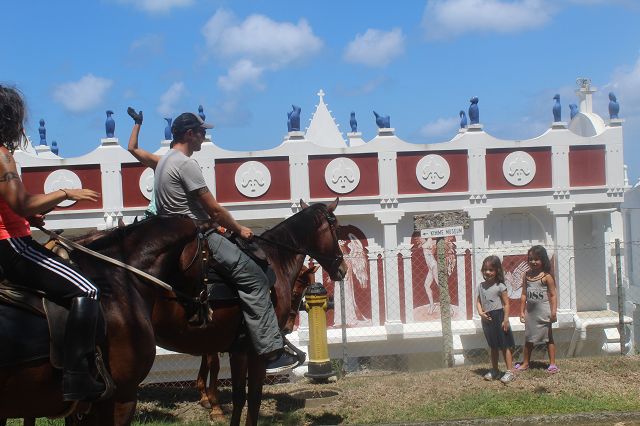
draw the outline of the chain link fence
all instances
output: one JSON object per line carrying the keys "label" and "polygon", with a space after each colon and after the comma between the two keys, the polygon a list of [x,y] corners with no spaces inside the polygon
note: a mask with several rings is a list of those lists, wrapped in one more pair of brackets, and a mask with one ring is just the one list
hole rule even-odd
{"label": "chain link fence", "polygon": [[[524,325],[519,320],[523,278],[528,268],[527,255],[530,245],[507,245],[484,249],[475,249],[450,237],[438,240],[416,237],[392,251],[367,247],[358,237],[341,241],[349,271],[343,282],[334,282],[320,269],[316,274],[316,281],[324,284],[334,304],[326,313],[329,353],[337,375],[365,374],[369,371],[413,371],[446,367],[456,365],[489,363],[489,353],[476,307],[477,287],[482,280],[481,265],[486,256],[495,255],[501,259],[510,305],[510,322],[516,344],[513,360],[519,360],[524,342]],[[640,257],[640,241],[621,245],[611,244],[569,247],[547,246],[557,287],[558,321],[552,325],[558,358],[634,353],[636,292],[640,296],[640,268],[633,268],[633,260]],[[159,350],[155,364],[145,383],[193,386],[201,358]],[[302,310],[290,341],[305,350],[309,344],[309,316]],[[220,354],[221,368],[218,376],[222,385],[229,384],[228,354]],[[535,346],[532,360],[547,360],[546,345]],[[270,377],[271,383],[288,379],[288,377]],[[304,367],[293,374],[303,374]]]}

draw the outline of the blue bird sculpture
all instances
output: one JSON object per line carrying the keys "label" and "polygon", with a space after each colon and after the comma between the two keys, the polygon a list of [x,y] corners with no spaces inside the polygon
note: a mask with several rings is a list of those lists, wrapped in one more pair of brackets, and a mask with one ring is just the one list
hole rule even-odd
{"label": "blue bird sculpture", "polygon": [[46,139],[46,135],[45,120],[40,118],[39,122],[39,126],[38,130],[40,138],[39,145],[43,145],[46,146],[47,144]]}
{"label": "blue bird sculpture", "polygon": [[351,112],[350,115],[350,124],[351,130],[353,133],[357,132],[357,121],[355,117],[355,112]]}
{"label": "blue bird sculpture", "polygon": [[609,111],[610,119],[617,119],[619,118],[618,113],[619,115],[619,105],[616,98],[615,94],[611,91],[609,94],[609,99],[610,101],[608,107]]}
{"label": "blue bird sculpture", "polygon": [[465,113],[462,109],[459,113],[460,118],[460,128],[466,128],[467,124],[467,118]]}
{"label": "blue bird sculpture", "polygon": [[373,111],[374,114],[376,118],[376,123],[379,129],[380,128],[390,128],[390,116],[383,116],[379,115],[376,111]]}
{"label": "blue bird sculpture", "polygon": [[105,124],[106,134],[107,138],[112,138],[114,137],[115,127],[115,122],[111,115],[115,114],[111,110],[107,110],[106,112],[107,118],[105,122]]}
{"label": "blue bird sculpture", "polygon": [[296,131],[300,131],[300,119],[301,107],[294,105],[292,105],[292,111],[287,113],[288,118],[287,123],[289,132]]}
{"label": "blue bird sculpture", "polygon": [[51,150],[52,153],[58,156],[59,150],[56,140],[52,141]]}
{"label": "blue bird sculpture", "polygon": [[572,119],[578,114],[579,110],[577,105],[575,104],[569,104],[570,114],[570,119]]}
{"label": "blue bird sculpture", "polygon": [[468,115],[470,122],[470,124],[474,125],[475,124],[479,124],[479,110],[478,105],[479,99],[475,96],[470,99],[471,106],[470,104],[468,111]]}
{"label": "blue bird sculpture", "polygon": [[552,109],[554,120],[554,122],[560,122],[561,120],[561,111],[560,96],[559,94],[555,94],[553,98],[555,101]]}
{"label": "blue bird sculpture", "polygon": [[164,134],[165,140],[172,140],[172,133],[171,128],[172,122],[172,118],[168,117],[163,118],[166,120],[167,124],[166,128],[165,126]]}
{"label": "blue bird sculpture", "polygon": [[201,105],[199,105],[198,110],[198,114],[200,118],[204,121],[206,120],[206,117],[203,111],[203,106]]}

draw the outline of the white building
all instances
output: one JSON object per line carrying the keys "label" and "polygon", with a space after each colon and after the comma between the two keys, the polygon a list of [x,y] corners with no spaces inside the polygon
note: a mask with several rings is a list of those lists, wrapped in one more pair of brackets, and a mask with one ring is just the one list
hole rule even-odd
{"label": "white building", "polygon": [[[436,144],[414,144],[400,139],[392,128],[378,129],[378,135],[365,143],[360,133],[347,133],[348,144],[319,93],[319,103],[306,132],[293,132],[275,149],[250,152],[231,152],[207,141],[196,155],[212,193],[237,219],[258,230],[270,227],[299,210],[299,201],[324,202],[340,197],[337,215],[341,224],[345,250],[354,267],[345,282],[344,297],[333,283],[325,282],[337,300],[345,297],[348,349],[352,356],[405,353],[411,365],[441,354],[441,328],[436,284],[430,281],[431,243],[421,240],[413,228],[413,216],[424,212],[466,211],[471,223],[449,252],[449,288],[452,300],[454,344],[457,361],[463,361],[466,349],[486,347],[474,304],[481,262],[486,255],[498,254],[503,260],[513,299],[512,322],[517,342],[521,344],[523,327],[518,320],[518,278],[529,246],[543,244],[552,258],[559,291],[557,342],[560,356],[619,351],[618,316],[613,240],[625,240],[621,207],[627,185],[623,162],[623,120],[604,120],[592,111],[592,86],[584,79],[577,91],[581,111],[568,123],[555,121],[545,133],[530,140],[499,140],[486,133],[482,124],[468,125],[447,142]],[[78,158],[49,158],[41,153],[15,153],[25,186],[33,192],[47,192],[63,187],[86,187],[102,193],[98,203],[66,201],[47,217],[47,226],[76,232],[113,227],[120,218],[127,224],[143,214],[150,198],[153,171],[137,163],[116,138],[103,139],[93,152]],[[341,357],[340,336],[341,312],[329,313],[331,354]],[[302,313],[300,327],[291,340],[307,344],[306,315]],[[168,150],[168,141],[161,141],[158,153]],[[630,322],[632,304],[627,305],[625,322]]]}

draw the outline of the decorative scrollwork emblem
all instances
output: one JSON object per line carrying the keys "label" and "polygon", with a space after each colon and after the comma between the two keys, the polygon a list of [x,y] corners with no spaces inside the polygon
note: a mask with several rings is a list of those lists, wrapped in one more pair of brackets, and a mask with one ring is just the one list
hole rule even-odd
{"label": "decorative scrollwork emblem", "polygon": [[434,154],[430,154],[423,157],[418,163],[416,167],[416,177],[421,186],[430,190],[436,190],[441,188],[446,185],[450,178],[450,168],[448,163],[444,157]]}
{"label": "decorative scrollwork emblem", "polygon": [[531,155],[523,151],[516,151],[508,154],[503,163],[503,174],[506,180],[513,185],[518,186],[524,186],[530,183],[533,179],[536,173],[536,166],[535,161]]}
{"label": "decorative scrollwork emblem", "polygon": [[336,193],[345,194],[351,192],[356,188],[360,181],[360,173],[358,165],[351,159],[344,157],[339,157],[330,162],[325,169],[325,181],[329,188]]}
{"label": "decorative scrollwork emblem", "polygon": [[[48,175],[44,183],[44,189],[45,193],[53,192],[62,189],[79,189],[83,187],[80,178],[74,172],[67,169],[60,169],[54,171]],[[76,201],[67,199],[59,203],[58,206],[63,207],[67,207],[76,203]]]}
{"label": "decorative scrollwork emblem", "polygon": [[271,176],[267,167],[262,163],[255,161],[247,161],[238,168],[235,175],[235,181],[236,187],[240,193],[247,197],[254,198],[259,197],[266,193],[271,184]]}
{"label": "decorative scrollwork emblem", "polygon": [[154,171],[150,168],[146,168],[139,178],[139,187],[141,192],[146,199],[150,201],[153,194],[154,182]]}

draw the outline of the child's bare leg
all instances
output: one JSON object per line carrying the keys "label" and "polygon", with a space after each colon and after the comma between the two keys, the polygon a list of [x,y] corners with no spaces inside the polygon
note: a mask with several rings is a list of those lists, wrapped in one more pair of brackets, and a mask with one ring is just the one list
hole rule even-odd
{"label": "child's bare leg", "polygon": [[508,370],[512,370],[512,352],[510,348],[506,348],[502,350],[505,363],[507,371]]}
{"label": "child's bare leg", "polygon": [[554,365],[555,365],[556,361],[556,344],[553,340],[553,336],[551,334],[551,330],[549,330],[549,340],[547,343],[547,349],[549,352],[549,364]]}
{"label": "child's bare leg", "polygon": [[496,348],[491,348],[491,361],[493,370],[498,371],[499,353],[498,349]]}
{"label": "child's bare leg", "polygon": [[531,355],[533,348],[533,343],[531,342],[526,342],[523,351],[523,361],[521,365],[521,367],[526,368],[529,366]]}

